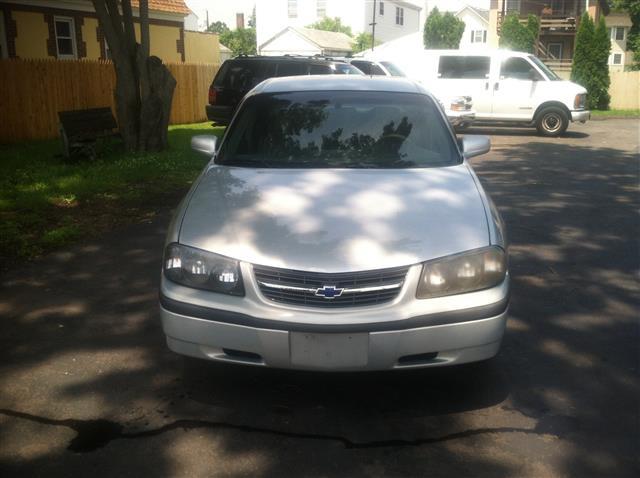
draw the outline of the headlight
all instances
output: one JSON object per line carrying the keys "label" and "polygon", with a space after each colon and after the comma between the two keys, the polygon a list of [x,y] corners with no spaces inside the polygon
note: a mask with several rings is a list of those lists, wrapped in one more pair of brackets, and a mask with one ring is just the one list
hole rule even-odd
{"label": "headlight", "polygon": [[470,110],[472,105],[471,101],[471,97],[467,96],[459,96],[461,97],[456,97],[451,100],[450,109],[453,111],[465,111]]}
{"label": "headlight", "polygon": [[239,296],[244,296],[244,289],[238,261],[197,249],[173,243],[167,246],[164,256],[163,269],[166,278],[184,286]]}
{"label": "headlight", "polygon": [[500,284],[505,278],[507,267],[507,261],[505,251],[497,246],[427,262],[423,264],[423,268],[417,291],[417,299],[424,299],[465,293],[490,288]]}
{"label": "headlight", "polygon": [[583,93],[584,94],[578,94],[575,96],[574,103],[574,109],[581,109],[585,108],[586,103],[587,95]]}

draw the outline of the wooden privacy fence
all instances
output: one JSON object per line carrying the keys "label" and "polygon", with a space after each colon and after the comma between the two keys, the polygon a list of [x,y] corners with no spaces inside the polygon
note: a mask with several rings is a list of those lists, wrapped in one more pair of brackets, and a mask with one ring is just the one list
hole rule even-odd
{"label": "wooden privacy fence", "polygon": [[[0,60],[0,143],[38,139],[58,137],[58,111],[110,106],[115,114],[114,92],[115,86],[115,71],[111,62],[84,60],[79,61],[39,60],[12,60]],[[166,65],[177,81],[170,119],[171,124],[200,122],[206,120],[205,108],[208,98],[208,89],[219,65],[203,64],[170,63]]]}

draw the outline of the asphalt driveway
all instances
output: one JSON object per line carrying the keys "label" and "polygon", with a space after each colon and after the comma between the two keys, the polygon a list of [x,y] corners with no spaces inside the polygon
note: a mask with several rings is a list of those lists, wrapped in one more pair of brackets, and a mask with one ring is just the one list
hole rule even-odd
{"label": "asphalt driveway", "polygon": [[[157,293],[163,237],[170,213],[164,210],[154,219],[53,255],[0,278],[0,476],[448,476],[638,476],[640,449],[640,388],[638,379],[640,290],[638,120],[607,120],[572,126],[564,139],[539,138],[532,130],[506,129],[492,135],[493,152],[472,162],[506,220],[510,236],[513,291],[510,323],[500,355],[488,363],[445,369],[394,373],[338,374],[303,373],[224,366],[183,359],[165,348],[157,310]],[[494,133],[480,128],[471,132]]]}

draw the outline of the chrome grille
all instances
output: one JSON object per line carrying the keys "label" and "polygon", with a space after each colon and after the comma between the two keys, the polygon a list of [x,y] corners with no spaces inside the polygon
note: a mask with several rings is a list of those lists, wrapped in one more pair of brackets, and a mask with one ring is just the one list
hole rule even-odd
{"label": "chrome grille", "polygon": [[[254,265],[253,270],[261,292],[265,297],[271,301],[293,305],[326,308],[366,306],[375,305],[391,301],[399,294],[409,267],[402,267],[369,271],[337,273],[323,273],[291,270]],[[334,297],[325,297],[325,295],[332,295],[332,288]]]}

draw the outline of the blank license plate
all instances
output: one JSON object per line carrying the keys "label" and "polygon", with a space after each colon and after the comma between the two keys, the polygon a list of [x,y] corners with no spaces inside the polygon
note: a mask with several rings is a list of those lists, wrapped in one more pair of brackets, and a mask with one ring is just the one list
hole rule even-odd
{"label": "blank license plate", "polygon": [[367,333],[357,334],[321,334],[290,332],[290,351],[292,364],[320,368],[347,368],[363,366],[368,363],[368,349],[369,337]]}

